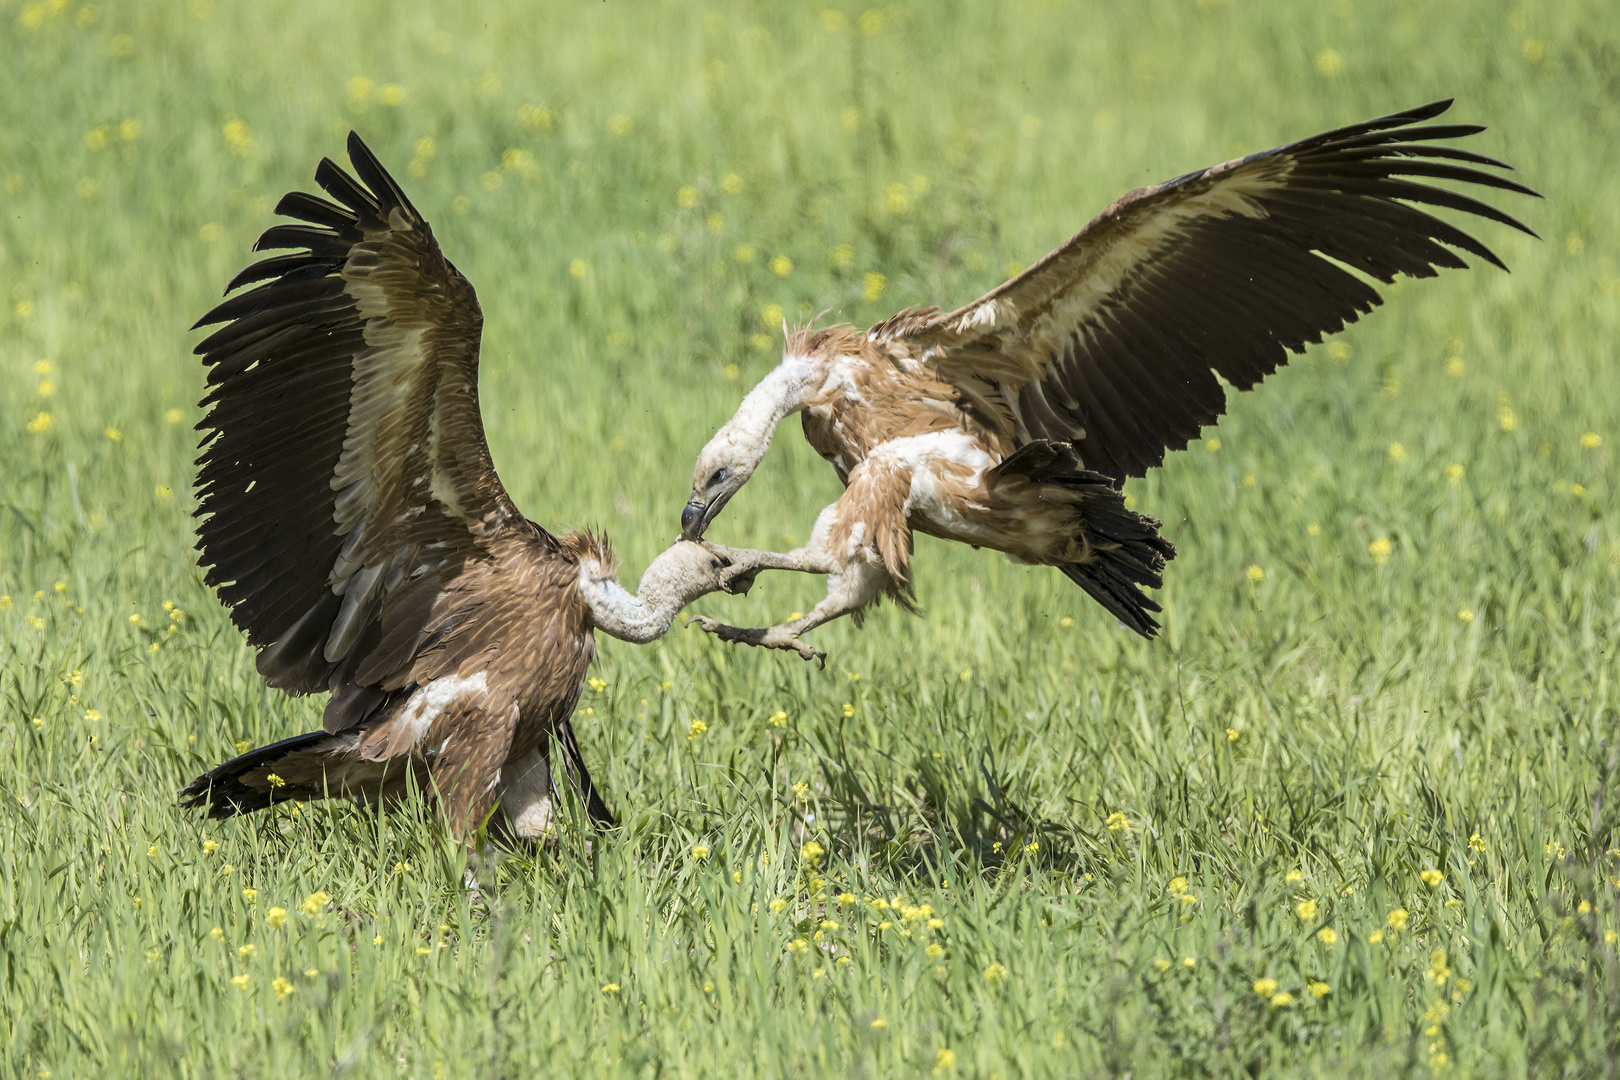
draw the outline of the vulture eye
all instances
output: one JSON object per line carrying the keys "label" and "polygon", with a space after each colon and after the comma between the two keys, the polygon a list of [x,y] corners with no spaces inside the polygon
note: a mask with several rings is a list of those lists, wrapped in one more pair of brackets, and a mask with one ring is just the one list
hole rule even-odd
{"label": "vulture eye", "polygon": [[729,468],[721,467],[712,474],[706,483],[706,489],[712,489],[721,484],[729,477]]}

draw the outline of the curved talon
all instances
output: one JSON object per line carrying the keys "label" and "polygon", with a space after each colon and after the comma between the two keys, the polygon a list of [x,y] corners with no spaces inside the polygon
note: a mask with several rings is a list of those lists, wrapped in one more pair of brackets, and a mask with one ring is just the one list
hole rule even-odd
{"label": "curved talon", "polygon": [[806,661],[816,661],[821,669],[825,669],[826,654],[800,639],[797,635],[781,632],[781,627],[773,627],[764,629],[740,628],[721,623],[712,617],[697,615],[686,620],[685,625],[689,627],[696,624],[704,631],[715,635],[725,642],[779,650],[793,651]]}

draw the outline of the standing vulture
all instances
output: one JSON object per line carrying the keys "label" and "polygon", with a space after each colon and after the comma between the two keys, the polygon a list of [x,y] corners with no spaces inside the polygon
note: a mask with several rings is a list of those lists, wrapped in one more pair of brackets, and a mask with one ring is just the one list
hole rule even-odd
{"label": "standing vulture", "polygon": [[321,161],[315,180],[335,202],[303,193],[287,194],[276,211],[297,221],[266,230],[256,249],[297,249],[247,267],[226,289],[265,282],[220,304],[197,325],[226,324],[197,346],[209,370],[198,481],[200,563],[258,654],[257,668],[270,685],[294,694],[330,692],[322,728],[251,751],[201,774],[179,793],[185,804],[219,818],[285,801],[348,795],[373,803],[398,797],[414,786],[435,798],[453,830],[464,835],[482,825],[498,800],[510,830],[521,838],[542,835],[553,821],[551,758],[556,750],[596,822],[613,820],[585,770],[569,721],[594,651],[593,627],[630,642],[648,642],[665,633],[681,606],[721,586],[713,553],[680,541],[653,562],[633,597],[617,583],[615,555],[604,538],[585,532],[555,536],[517,511],[493,468],[480,417],[477,374],[482,315],[473,288],[442,254],[427,223],[361,140],[351,133],[347,148],[359,181],[330,160]]}
{"label": "standing vulture", "polygon": [[1467,267],[1452,247],[1506,269],[1486,245],[1418,207],[1425,205],[1463,211],[1536,235],[1513,217],[1466,195],[1407,178],[1436,179],[1536,195],[1524,185],[1469,165],[1510,168],[1479,153],[1428,143],[1482,132],[1476,125],[1423,125],[1451,106],[1446,100],[1318,135],[1128,193],[1034,266],[959,310],[910,309],[863,332],[846,325],[790,334],[782,363],[751,391],[697,458],[691,497],[682,514],[683,536],[697,540],[764,457],[777,422],[800,411],[807,440],[837,471],[847,490],[819,515],[807,547],[774,558],[773,567],[830,574],[829,594],[807,615],[768,629],[742,629],[696,619],[723,639],[819,656],[799,635],[886,596],[910,605],[912,531],[1002,551],[1017,563],[1056,566],[1124,625],[1151,638],[1160,608],[1139,586],[1157,587],[1175,548],[1158,534],[1159,520],[1126,509],[1121,488],[1218,419],[1227,398],[1220,380],[1248,390],[1303,348],[1370,312],[1382,298],[1363,278],[1432,277],[1438,267]]}

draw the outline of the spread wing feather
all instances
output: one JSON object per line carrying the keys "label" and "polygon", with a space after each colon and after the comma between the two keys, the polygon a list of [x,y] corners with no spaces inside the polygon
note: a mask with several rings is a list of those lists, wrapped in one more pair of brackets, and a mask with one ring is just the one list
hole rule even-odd
{"label": "spread wing feather", "polygon": [[[196,325],[225,324],[196,347],[209,369],[198,481],[201,563],[259,654],[257,666],[271,684],[296,693],[334,690],[327,729],[349,727],[407,683],[425,643],[442,641],[465,612],[435,601],[471,560],[487,559],[489,543],[511,529],[553,548],[556,541],[517,513],[494,471],[478,411],[477,368],[482,315],[472,286],[443,256],[427,223],[360,139],[351,134],[347,148],[358,178],[323,159],[315,178],[333,201],[300,192],[285,196],[276,212],[298,220],[267,229],[255,249],[301,249],[267,258],[238,274],[227,291],[255,286],[224,301]],[[454,669],[454,657],[434,662]]]}
{"label": "spread wing feather", "polygon": [[1509,168],[1490,156],[1424,142],[1482,132],[1476,125],[1425,125],[1452,104],[1444,100],[1251,155],[1124,195],[1056,251],[973,303],[950,313],[909,312],[872,332],[905,344],[915,357],[931,359],[940,375],[974,396],[996,387],[1020,444],[1036,438],[1070,442],[1088,467],[1122,481],[1160,463],[1167,450],[1183,448],[1224,411],[1225,391],[1215,376],[1246,390],[1324,334],[1340,330],[1382,302],[1377,291],[1345,266],[1388,284],[1398,273],[1420,278],[1467,265],[1454,248],[1504,268],[1502,261],[1478,239],[1418,207],[1437,207],[1471,214],[1536,235],[1517,219],[1468,195],[1408,179],[1441,180],[1536,196],[1521,183],[1474,167]]}

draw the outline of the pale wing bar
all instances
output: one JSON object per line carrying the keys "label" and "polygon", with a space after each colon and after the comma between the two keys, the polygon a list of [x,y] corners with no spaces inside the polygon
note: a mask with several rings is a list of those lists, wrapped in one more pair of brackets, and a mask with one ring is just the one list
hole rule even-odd
{"label": "pale wing bar", "polygon": [[[479,444],[446,451],[488,476],[454,477],[456,490],[480,489],[479,511],[497,503],[503,522],[511,509],[489,463],[476,403],[476,357],[481,318],[471,286],[442,257],[426,223],[358,137],[351,134],[348,151],[363,185],[329,159],[322,161],[315,178],[337,203],[303,193],[288,194],[276,210],[300,222],[273,226],[260,237],[255,249],[299,247],[299,252],[268,258],[242,271],[227,289],[265,282],[218,305],[196,325],[228,323],[197,346],[209,371],[198,478],[200,563],[251,643],[260,648],[259,668],[271,684],[296,693],[342,688],[362,665],[372,680],[400,670],[420,645],[434,589],[477,549],[466,522],[401,497],[410,478],[389,471],[433,468],[435,463],[378,455],[343,492],[333,485],[348,442],[375,437],[372,431],[355,432],[357,363],[386,364],[422,393],[369,423],[407,436],[447,421],[435,413],[455,409],[456,435]],[[416,333],[421,355],[378,355],[377,328],[392,329],[393,308],[437,320]],[[389,313],[364,312],[356,280],[376,283]],[[373,515],[390,493],[389,512],[412,519],[407,529]],[[459,364],[453,386],[438,368]],[[374,706],[386,694],[361,693]]]}
{"label": "pale wing bar", "polygon": [[1336,131],[1180,178],[1142,197],[1136,210],[1129,195],[1115,214],[1126,224],[1183,188],[1208,189],[1251,171],[1287,166],[1280,182],[1247,193],[1262,215],[1222,214],[1200,217],[1123,277],[1114,293],[1088,314],[1062,343],[1042,381],[1027,385],[1018,396],[1021,414],[1031,437],[1073,440],[1087,466],[1123,481],[1160,463],[1168,449],[1182,449],[1224,410],[1225,394],[1214,373],[1241,390],[1250,388],[1310,343],[1355,321],[1382,301],[1376,289],[1329,258],[1389,284],[1398,272],[1420,278],[1467,265],[1447,244],[1504,268],[1500,259],[1477,239],[1411,204],[1422,204],[1471,213],[1535,235],[1527,226],[1492,206],[1452,191],[1400,178],[1420,176],[1537,195],[1523,184],[1453,162],[1507,168],[1495,159],[1452,148],[1423,145],[1411,140],[1461,137],[1484,129],[1473,125],[1407,127],[1445,111],[1443,102]]}
{"label": "pale wing bar", "polygon": [[1536,235],[1517,219],[1469,196],[1407,178],[1435,179],[1537,195],[1522,184],[1472,166],[1509,167],[1483,154],[1421,142],[1482,132],[1478,125],[1422,125],[1450,108],[1446,101],[1328,132],[1124,195],[1063,246],[971,305],[950,313],[910,319],[898,332],[926,348],[943,372],[1002,384],[1022,438],[1072,442],[1088,467],[1121,480],[1159,464],[1167,450],[1183,448],[1224,411],[1225,392],[1216,376],[1247,390],[1304,347],[1349,324],[1382,302],[1378,292],[1345,266],[1387,283],[1399,272],[1418,278],[1467,265],[1452,247],[1502,267],[1501,260],[1475,237],[1419,208],[1426,205],[1473,214]]}

